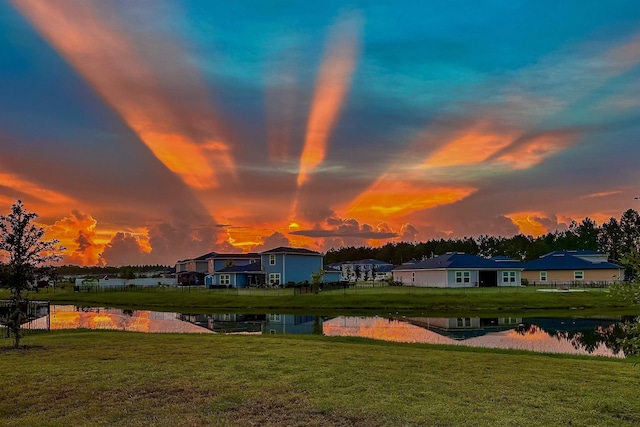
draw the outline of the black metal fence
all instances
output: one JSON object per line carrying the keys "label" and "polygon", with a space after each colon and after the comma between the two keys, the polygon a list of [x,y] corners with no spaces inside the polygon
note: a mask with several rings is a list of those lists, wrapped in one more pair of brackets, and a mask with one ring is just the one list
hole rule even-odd
{"label": "black metal fence", "polygon": [[[21,326],[21,330],[27,335],[34,332],[50,330],[50,322],[49,318],[50,308],[50,303],[47,301],[23,301],[23,307],[21,307],[25,316],[25,321]],[[6,345],[6,341],[11,338],[10,332],[8,326],[10,317],[16,308],[15,302],[11,300],[0,300],[0,338]]]}

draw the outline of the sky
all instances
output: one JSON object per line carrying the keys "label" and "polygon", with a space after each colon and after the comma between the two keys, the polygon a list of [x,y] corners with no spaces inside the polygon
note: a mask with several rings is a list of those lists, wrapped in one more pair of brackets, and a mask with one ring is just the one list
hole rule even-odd
{"label": "sky", "polygon": [[571,221],[588,217],[600,224],[630,208],[638,209],[640,170],[640,10],[637,0],[585,1],[321,1],[237,1],[13,0],[0,3],[0,213],[6,214],[17,199],[39,215],[38,222],[66,247],[63,263],[83,265],[170,264],[211,251],[228,253],[258,251],[285,245],[325,251],[331,248],[482,235],[537,235],[566,228]]}

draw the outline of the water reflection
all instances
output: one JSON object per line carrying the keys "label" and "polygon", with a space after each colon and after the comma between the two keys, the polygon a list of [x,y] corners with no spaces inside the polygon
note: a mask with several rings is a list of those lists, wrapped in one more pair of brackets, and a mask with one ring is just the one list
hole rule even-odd
{"label": "water reflection", "polygon": [[616,341],[621,331],[616,320],[539,318],[535,319],[505,318],[484,319],[480,318],[411,318],[403,319],[338,317],[324,322],[323,329],[326,336],[356,336],[398,342],[407,342],[525,350],[539,352],[624,357]]}
{"label": "water reflection", "polygon": [[180,319],[181,314],[175,313],[140,310],[134,311],[108,308],[84,307],[78,307],[71,305],[52,305],[50,309],[49,320],[50,329],[54,330],[61,329],[103,329],[155,333],[165,332],[180,333],[211,333],[211,330]]}
{"label": "water reflection", "polygon": [[440,344],[527,350],[531,351],[616,357],[625,357],[618,340],[625,335],[620,323],[628,318],[607,319],[587,318],[522,318],[516,317],[494,318],[445,318],[423,317],[398,318],[341,316],[337,317],[279,314],[235,314],[231,313],[191,314],[159,312],[140,310],[135,311],[106,308],[83,308],[70,305],[51,305],[50,315],[37,320],[51,329],[110,329],[143,332],[210,333],[239,334],[313,334],[329,336],[350,336],[397,342]]}

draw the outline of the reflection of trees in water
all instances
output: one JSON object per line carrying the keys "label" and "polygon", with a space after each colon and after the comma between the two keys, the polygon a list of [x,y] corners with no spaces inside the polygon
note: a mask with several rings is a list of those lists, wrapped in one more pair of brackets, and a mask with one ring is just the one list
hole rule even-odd
{"label": "reflection of trees in water", "polygon": [[640,316],[631,321],[627,321],[619,324],[621,328],[624,332],[623,338],[619,339],[618,342],[622,348],[622,350],[626,356],[639,355],[640,353]]}
{"label": "reflection of trees in water", "polygon": [[[591,354],[602,345],[609,349],[616,355],[622,350],[626,356],[632,355],[620,344],[624,339],[628,337],[629,329],[624,327],[625,323],[613,323],[608,326],[599,326],[596,328],[588,328],[576,330],[567,330],[543,329],[534,324],[524,323],[515,328],[516,332],[523,336],[542,332],[561,341],[565,341],[570,342],[575,349],[582,349]],[[637,330],[636,335],[640,336]]]}

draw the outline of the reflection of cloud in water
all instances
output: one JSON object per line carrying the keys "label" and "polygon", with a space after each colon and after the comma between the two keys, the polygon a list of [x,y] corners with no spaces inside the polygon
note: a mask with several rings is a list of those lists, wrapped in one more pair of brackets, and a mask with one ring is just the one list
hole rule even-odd
{"label": "reflection of cloud in water", "polygon": [[538,352],[590,355],[613,357],[625,357],[622,353],[616,354],[604,345],[598,345],[591,354],[583,348],[576,348],[571,341],[551,336],[539,328],[535,327],[531,328],[523,334],[517,332],[513,329],[498,331],[489,331],[482,335],[460,340],[456,340],[425,328],[413,325],[407,322],[377,317],[369,318],[338,317],[324,322],[323,327],[324,336],[354,336],[388,341],[418,343],[460,345],[475,347],[481,347],[524,350]]}
{"label": "reflection of cloud in water", "polygon": [[51,305],[50,330],[83,328],[90,329],[104,329],[156,333],[213,333],[210,330],[179,319],[180,314],[140,310],[132,311],[116,309],[94,308],[85,309],[69,306]]}

